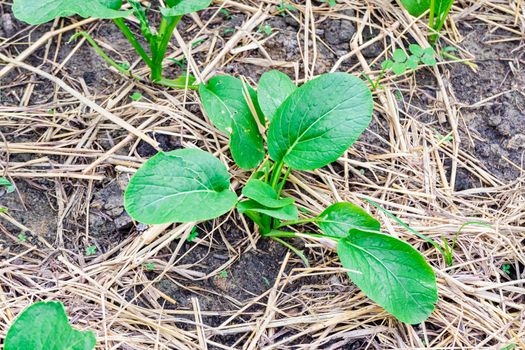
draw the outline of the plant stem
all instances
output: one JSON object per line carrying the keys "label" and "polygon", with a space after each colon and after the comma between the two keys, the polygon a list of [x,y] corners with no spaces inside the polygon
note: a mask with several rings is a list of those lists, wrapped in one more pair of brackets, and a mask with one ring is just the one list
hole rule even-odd
{"label": "plant stem", "polygon": [[88,42],[103,59],[109,64],[113,67],[125,74],[130,74],[129,70],[124,68],[109,57],[104,52],[98,45],[94,40],[88,33],[84,31],[80,31],[73,35],[68,42],[69,43],[73,41],[80,36],[83,36]]}
{"label": "plant stem", "polygon": [[277,198],[280,198],[280,196],[285,184],[286,184],[286,181],[289,176],[291,172],[291,168],[289,167],[288,167],[282,180],[279,185],[278,189],[277,190]]}
{"label": "plant stem", "polygon": [[178,80],[174,80],[163,78],[161,76],[161,80],[153,81],[157,84],[177,89],[185,89],[185,88],[196,91],[199,88],[198,85],[193,85],[189,84],[189,80],[186,84],[186,80],[184,83],[181,83],[181,80],[177,79]]}
{"label": "plant stem", "polygon": [[274,228],[280,228],[282,227],[296,225],[310,223],[314,223],[320,220],[319,218],[315,217],[316,218],[311,218],[295,220],[291,221],[282,222]]}
{"label": "plant stem", "polygon": [[275,189],[277,188],[277,185],[281,176],[283,165],[284,167],[284,160],[282,160],[278,163],[275,163],[274,167],[272,170],[271,181],[270,185]]}
{"label": "plant stem", "polygon": [[307,267],[309,267],[310,266],[308,261],[306,257],[303,252],[298,249],[292,245],[277,237],[272,237],[272,239],[276,241],[292,251],[302,260],[304,265]]}
{"label": "plant stem", "polygon": [[152,61],[153,66],[151,68],[151,81],[158,82],[163,80],[162,73],[163,69],[162,64],[171,38],[176,27],[182,16],[170,17],[165,17],[163,16],[160,24],[158,37],[160,40],[157,44],[157,48],[152,48]]}
{"label": "plant stem", "polygon": [[113,19],[115,23],[135,49],[142,59],[151,69],[152,65],[152,61],[144,49],[141,45],[137,40],[126,24],[123,18]]}

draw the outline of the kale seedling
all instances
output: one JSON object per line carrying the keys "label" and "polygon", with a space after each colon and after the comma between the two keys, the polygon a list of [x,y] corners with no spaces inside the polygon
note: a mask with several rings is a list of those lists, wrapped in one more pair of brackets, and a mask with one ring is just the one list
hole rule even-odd
{"label": "kale seedling", "polygon": [[[125,208],[136,221],[149,224],[197,222],[216,218],[236,207],[238,212],[252,220],[263,237],[274,239],[306,258],[286,240],[290,238],[300,238],[315,241],[336,251],[351,280],[367,295],[401,321],[413,324],[424,321],[433,311],[437,300],[437,286],[434,272],[419,252],[403,241],[380,232],[380,223],[360,207],[348,202],[335,203],[316,216],[301,216],[293,198],[281,196],[291,172],[315,170],[335,161],[354,143],[371,122],[373,107],[372,95],[365,83],[358,78],[345,73],[324,74],[298,88],[287,75],[276,71],[270,71],[261,77],[257,92],[242,80],[229,76],[217,76],[198,87],[203,107],[208,117],[219,130],[229,136],[231,153],[234,161],[241,168],[253,171],[241,192],[241,198],[230,189],[230,176],[224,164],[210,153],[191,148],[159,153],[147,161],[131,179],[125,194]],[[304,224],[318,227],[314,232],[304,232]]]}
{"label": "kale seedling", "polygon": [[[165,0],[166,7],[160,7],[161,17],[159,28],[155,30],[151,27],[147,18],[147,11],[138,0],[127,0],[132,9],[122,10],[123,0],[13,0],[13,12],[16,18],[30,24],[36,25],[48,22],[58,17],[68,16],[77,14],[83,17],[107,19],[112,19],[142,59],[150,69],[150,79],[155,83],[166,86],[177,88],[193,87],[194,78],[189,76],[183,76],[173,80],[163,78],[163,63],[171,37],[178,23],[184,15],[207,8],[212,0]],[[149,46],[149,55],[123,19],[132,14],[139,20],[141,33]],[[100,55],[111,65],[123,73],[130,74],[127,67],[115,62],[104,54],[92,38],[85,32],[80,32],[72,37],[71,41],[80,35],[84,36]]]}
{"label": "kale seedling", "polygon": [[429,11],[429,26],[433,32],[429,37],[430,42],[433,44],[437,41],[438,35],[444,24],[447,16],[455,0],[400,0],[402,4],[412,16],[418,17],[422,15],[427,11]]}
{"label": "kale seedling", "polygon": [[94,350],[96,343],[96,339],[95,335],[92,331],[83,332],[73,329],[69,323],[66,312],[62,303],[58,302],[37,302],[29,307],[21,313],[9,329],[4,344],[4,350],[20,350],[24,349],[31,350],[69,349],[74,350]]}

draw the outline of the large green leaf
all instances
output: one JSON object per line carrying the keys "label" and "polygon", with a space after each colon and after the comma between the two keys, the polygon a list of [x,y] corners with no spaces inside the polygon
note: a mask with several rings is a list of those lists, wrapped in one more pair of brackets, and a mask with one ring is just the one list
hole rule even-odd
{"label": "large green leaf", "polygon": [[319,215],[317,223],[321,229],[326,235],[338,237],[348,237],[348,232],[352,229],[357,229],[367,231],[380,231],[380,223],[376,219],[369,215],[366,211],[354,204],[346,202],[340,202],[330,206]]}
{"label": "large green leaf", "polygon": [[435,275],[432,269],[418,251],[406,243],[390,236],[374,233],[363,232],[356,230],[351,230],[346,238],[340,240],[337,246],[337,253],[344,267],[357,272],[348,271],[349,278],[369,297],[401,321],[410,324],[415,324],[425,321],[434,310],[437,299],[437,288]]}
{"label": "large green leaf", "polygon": [[272,187],[266,183],[260,180],[256,179],[250,179],[246,184],[242,191],[243,195],[257,202],[266,207],[271,208],[281,208],[289,205],[294,203],[294,198],[279,198],[276,191]]}
{"label": "large green leaf", "polygon": [[[204,109],[212,122],[218,129],[230,135],[230,146],[233,158],[240,167],[246,169],[250,169],[255,167],[263,160],[265,152],[264,151],[263,139],[259,131],[257,122],[252,114],[251,110],[244,93],[245,90],[243,82],[239,79],[229,76],[217,76],[209,80],[208,85],[200,84],[199,92]],[[253,106],[258,110],[256,105],[257,97],[256,92],[251,88],[247,86]]]}
{"label": "large green leaf", "polygon": [[61,302],[38,302],[27,308],[16,320],[9,330],[5,339],[4,350],[91,350],[95,348],[96,340],[94,333],[90,331],[86,332],[82,332],[74,329],[70,326],[64,307]]}
{"label": "large green leaf", "polygon": [[289,77],[285,74],[276,70],[272,70],[263,74],[260,79],[257,92],[259,104],[265,116],[271,121],[276,111],[281,105],[297,88],[297,87]]}
{"label": "large green leaf", "polygon": [[125,207],[130,216],[137,221],[149,224],[157,224],[175,222],[188,222],[201,221],[215,218],[231,210],[237,202],[237,196],[229,188],[229,181],[230,177],[225,166],[219,160],[209,153],[196,149],[183,149],[164,153],[159,153],[146,162],[131,179],[125,194]]}
{"label": "large green leaf", "polygon": [[164,8],[161,8],[161,12],[163,16],[169,17],[174,16],[183,16],[183,15],[202,10],[210,6],[212,0],[169,0],[165,2],[168,7]]}
{"label": "large green leaf", "polygon": [[430,8],[430,0],[400,0],[400,1],[407,11],[413,16],[418,17],[420,16],[426,11]]}
{"label": "large green leaf", "polygon": [[298,220],[298,211],[296,207],[292,204],[279,208],[270,208],[266,207],[259,203],[255,201],[250,199],[250,200],[243,201],[238,204],[237,209],[241,214],[248,212],[259,213],[267,215],[271,217],[276,218],[280,220]]}
{"label": "large green leaf", "polygon": [[292,93],[280,107],[275,114],[269,127],[268,136],[268,147],[270,155],[275,162],[283,161],[291,167],[300,170],[312,170],[326,165],[338,159],[358,138],[370,123],[373,109],[373,102],[372,95],[366,84],[357,77],[344,73],[329,73],[321,76],[305,84]]}
{"label": "large green leaf", "polygon": [[12,8],[14,14],[16,18],[29,24],[36,25],[48,22],[58,17],[64,17],[78,14],[82,17],[107,18],[116,18],[127,17],[132,11],[121,11],[113,9],[118,3],[113,0],[14,0]]}

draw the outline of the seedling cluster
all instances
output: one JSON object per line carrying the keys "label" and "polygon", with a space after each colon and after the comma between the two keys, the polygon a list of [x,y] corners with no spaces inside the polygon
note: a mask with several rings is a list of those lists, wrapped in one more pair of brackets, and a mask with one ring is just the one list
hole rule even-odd
{"label": "seedling cluster", "polygon": [[[191,148],[159,153],[144,164],[131,179],[125,194],[125,208],[136,221],[149,224],[184,223],[214,219],[236,207],[239,214],[244,215],[253,221],[262,236],[273,239],[295,251],[307,263],[306,257],[286,239],[296,237],[315,241],[336,251],[351,280],[372,299],[403,322],[416,323],[424,321],[431,313],[438,298],[434,272],[422,256],[407,243],[380,232],[380,223],[361,208],[349,202],[335,203],[316,216],[301,217],[294,198],[283,196],[291,172],[315,170],[335,161],[355,142],[371,121],[373,102],[370,90],[360,79],[345,73],[325,74],[298,87],[283,73],[271,70],[261,77],[257,91],[242,80],[231,76],[217,76],[198,88],[202,103],[208,117],[217,128],[229,136],[231,155],[238,167],[252,171],[239,195],[230,189],[230,177],[224,163],[211,154],[195,148]],[[317,226],[316,232],[307,232],[303,229],[305,224]]]}

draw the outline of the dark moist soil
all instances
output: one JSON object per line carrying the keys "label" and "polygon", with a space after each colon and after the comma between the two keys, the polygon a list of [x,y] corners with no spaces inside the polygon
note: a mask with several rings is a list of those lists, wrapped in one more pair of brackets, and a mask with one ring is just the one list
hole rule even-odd
{"label": "dark moist soil", "polygon": [[[485,167],[504,181],[516,179],[520,172],[502,158],[506,157],[517,164],[521,164],[525,145],[525,100],[522,94],[525,81],[524,70],[512,71],[511,66],[520,67],[516,60],[523,60],[524,52],[513,52],[514,44],[483,44],[492,36],[483,25],[474,23],[460,28],[465,38],[463,44],[467,50],[476,55],[479,68],[478,74],[463,64],[454,64],[451,70],[453,87],[458,101],[469,105],[501,92],[513,89],[480,108],[464,108],[462,112],[466,122],[460,125],[464,136],[467,128],[481,138],[471,149],[484,163]],[[161,298],[159,302],[167,308],[191,308],[191,297],[199,298],[201,309],[207,311],[221,311],[236,310],[245,302],[269,289],[274,284],[286,249],[272,241],[259,240],[256,249],[241,255],[239,259],[222,274],[206,280],[191,281],[174,274],[158,282],[155,287],[176,301],[176,306]],[[109,173],[111,180],[96,184],[90,197],[84,191],[78,201],[90,202],[89,219],[84,215],[65,218],[64,229],[68,234],[65,238],[65,247],[82,255],[89,245],[97,245],[96,256],[108,250],[130,235],[143,228],[135,227],[124,210],[122,200],[127,178]],[[55,195],[56,182],[51,181],[17,179],[18,193],[0,195],[0,206],[8,208],[13,217],[52,244],[56,244],[57,206]],[[109,93],[116,84],[122,84],[126,81],[107,70],[105,62],[87,45],[83,45],[64,68],[70,84],[81,87],[75,79],[83,79],[93,95]],[[356,31],[352,21],[326,19],[319,22],[317,33],[329,46],[319,43],[320,56],[318,60],[316,74],[326,72],[340,56],[350,51],[349,41]],[[273,58],[278,60],[297,61],[301,59],[297,38],[298,24],[290,17],[277,16],[266,21],[279,34],[269,40],[264,46]],[[212,247],[198,246],[182,260],[180,264],[197,264],[193,269],[206,273],[212,272],[229,259],[229,254],[219,234],[214,234]],[[131,62],[135,57],[129,44],[111,22],[102,22],[92,36],[104,38],[121,51],[120,60]],[[220,30],[225,41],[218,40],[219,49],[245,19],[244,14],[233,13],[229,15],[222,14],[211,24],[211,28]],[[364,144],[384,146],[374,133],[387,136],[386,122],[379,116],[354,147],[365,152]],[[222,227],[230,244],[240,251],[245,250],[247,245],[241,247],[238,242],[247,242],[246,233],[236,216]],[[267,68],[233,61],[224,68],[224,73],[247,76],[255,82]],[[341,284],[334,285],[330,277],[318,277],[287,287],[289,293],[306,285],[325,285],[323,293],[341,293]],[[49,82],[38,80],[30,104],[41,105],[51,102],[54,90]],[[0,36],[12,35],[26,26],[12,18],[7,5],[1,5],[3,15]],[[21,250],[20,244],[2,232],[6,231],[18,236],[20,229],[1,221],[0,244],[13,252]],[[18,102],[13,91],[22,97],[24,85],[0,90],[0,103],[5,106],[16,106]],[[35,129],[31,135],[17,135],[11,130],[0,130],[10,142],[36,141],[45,130]],[[180,141],[169,136],[152,134],[166,151],[181,148]],[[457,190],[479,186],[469,174],[459,169]],[[367,48],[363,54],[368,59],[374,59],[383,49],[382,44],[378,43]],[[151,157],[155,150],[141,142],[136,150],[141,157]],[[34,53],[26,62],[38,66],[42,65],[43,48]],[[345,349],[360,349],[371,340],[364,337],[346,345]],[[161,251],[157,258],[168,261],[177,241]],[[62,185],[68,194],[86,183],[65,181]],[[31,37],[33,41],[50,29],[50,24],[45,24],[33,31]],[[180,25],[181,33],[190,38],[194,32],[186,32],[192,20],[185,18]],[[67,56],[74,45],[62,45],[59,51],[59,61]],[[25,72],[13,71],[0,85],[7,86],[20,74]],[[207,317],[204,321],[212,326],[217,325],[225,319],[218,317]],[[237,337],[218,337],[214,340],[227,344],[235,342]],[[166,72],[168,76],[176,76],[182,69],[174,65]],[[26,161],[30,158],[26,155],[11,155],[10,161]],[[201,237],[211,228],[206,224],[200,224],[197,231]],[[89,220],[90,239],[83,239],[86,220]],[[341,70],[349,69],[357,62],[350,60],[341,66]],[[421,121],[435,122],[435,116],[423,115]],[[302,265],[295,258],[286,271]],[[195,246],[195,242],[185,242],[182,252]],[[214,12],[206,9],[201,17],[208,19]],[[365,30],[364,35],[369,38],[377,35],[371,30]],[[422,80],[430,75],[423,70],[417,73]],[[248,52],[246,56],[264,57],[256,52]],[[148,278],[153,279],[158,275],[154,272],[147,272]],[[40,245],[30,234],[28,242]],[[260,305],[250,312],[261,311],[265,308]],[[346,284],[342,289],[351,290],[352,284]],[[18,53],[24,49],[24,45],[17,45]],[[348,11],[344,15],[355,16],[354,11]],[[50,157],[57,162],[64,161],[59,157]],[[293,77],[294,72],[289,69],[284,71]],[[205,58],[196,54],[196,61]],[[102,139],[99,144],[105,148],[105,143]],[[50,50],[54,53],[54,42]],[[192,327],[181,323],[181,327]]]}

